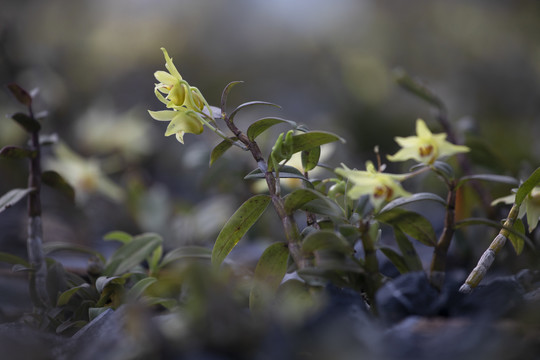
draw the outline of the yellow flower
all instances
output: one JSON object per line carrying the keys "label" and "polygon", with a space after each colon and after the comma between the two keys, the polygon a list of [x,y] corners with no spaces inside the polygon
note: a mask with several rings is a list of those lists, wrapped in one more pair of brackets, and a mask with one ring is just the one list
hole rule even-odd
{"label": "yellow flower", "polygon": [[384,202],[390,201],[398,197],[407,196],[412,195],[403,189],[399,182],[407,176],[405,175],[387,174],[378,172],[372,162],[368,161],[366,164],[366,171],[352,170],[348,168],[343,164],[344,169],[340,168],[334,169],[337,174],[347,178],[352,184],[347,193],[350,198],[357,199],[363,195],[369,195],[372,203],[375,209],[379,209]]}
{"label": "yellow flower", "polygon": [[422,119],[417,119],[416,126],[416,130],[417,136],[404,137],[396,137],[395,140],[402,148],[396,154],[387,156],[390,161],[404,161],[409,159],[413,159],[419,162],[429,165],[434,163],[437,159],[456,154],[470,151],[469,147],[452,144],[446,140],[446,133],[437,134],[433,134]]}
{"label": "yellow flower", "polygon": [[155,71],[154,76],[160,82],[155,87],[154,91],[157,98],[171,110],[155,111],[149,111],[150,116],[155,119],[161,121],[171,121],[164,136],[176,134],[177,140],[183,143],[183,137],[185,133],[199,134],[203,132],[203,116],[213,116],[211,108],[199,90],[195,87],[190,86],[181,76],[168,54],[165,48],[161,48],[164,54],[166,62],[165,65],[168,71]]}
{"label": "yellow flower", "polygon": [[[526,214],[529,231],[530,233],[535,229],[538,224],[540,217],[540,186],[536,186],[526,197],[520,207],[519,211],[518,218],[522,218]],[[499,203],[512,204],[515,202],[515,194],[513,194],[508,196],[496,199],[491,203],[494,205]]]}

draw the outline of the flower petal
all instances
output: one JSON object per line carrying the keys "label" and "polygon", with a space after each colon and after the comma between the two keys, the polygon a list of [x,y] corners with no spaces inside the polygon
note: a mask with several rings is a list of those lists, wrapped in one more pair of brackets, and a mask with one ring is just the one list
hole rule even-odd
{"label": "flower petal", "polygon": [[418,137],[423,139],[432,137],[432,133],[427,126],[425,122],[421,119],[417,119],[416,124],[416,132]]}
{"label": "flower petal", "polygon": [[172,60],[173,59],[169,57],[167,50],[163,47],[160,49],[163,51],[166,61],[165,67],[169,70],[170,74],[180,80],[182,80],[182,78],[180,74],[174,64]]}
{"label": "flower petal", "polygon": [[159,70],[154,73],[155,78],[161,83],[166,85],[171,86],[177,83],[178,83],[179,79],[168,73],[164,71]]}
{"label": "flower petal", "polygon": [[188,133],[198,134],[202,133],[204,129],[202,124],[200,120],[196,116],[194,112],[190,111],[177,111],[177,113],[171,121],[168,126],[166,131],[165,136],[169,136],[177,133],[181,131]]}
{"label": "flower petal", "polygon": [[154,111],[148,110],[148,112],[153,119],[160,121],[170,121],[174,118],[177,113],[177,111],[166,110],[160,111]]}

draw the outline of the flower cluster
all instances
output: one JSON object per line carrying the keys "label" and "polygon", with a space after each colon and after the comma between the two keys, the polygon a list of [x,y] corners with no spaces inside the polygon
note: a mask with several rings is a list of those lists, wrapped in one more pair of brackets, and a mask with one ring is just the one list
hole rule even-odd
{"label": "flower cluster", "polygon": [[417,136],[404,137],[396,137],[395,140],[402,148],[396,154],[387,156],[390,161],[404,161],[409,159],[413,159],[421,163],[428,165],[433,164],[437,159],[456,154],[471,151],[467,146],[455,145],[445,140],[447,136],[445,133],[433,134],[422,119],[418,119],[416,123],[416,130]]}
{"label": "flower cluster", "polygon": [[149,114],[156,120],[161,121],[170,121],[164,136],[169,136],[175,134],[178,141],[183,143],[183,137],[185,133],[201,134],[203,131],[204,118],[209,116],[212,120],[212,111],[210,107],[199,90],[195,87],[190,86],[188,82],[183,79],[168,54],[165,48],[161,48],[164,54],[166,62],[165,65],[168,72],[164,71],[155,71],[154,76],[160,82],[155,87],[154,91],[157,98],[171,110],[153,111],[149,110]]}

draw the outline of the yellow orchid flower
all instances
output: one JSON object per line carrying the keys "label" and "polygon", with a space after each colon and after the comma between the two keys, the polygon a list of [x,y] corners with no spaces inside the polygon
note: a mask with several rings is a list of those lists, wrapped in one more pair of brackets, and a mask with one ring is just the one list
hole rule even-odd
{"label": "yellow orchid flower", "polygon": [[347,192],[348,196],[353,199],[357,199],[363,195],[369,195],[371,203],[378,210],[384,202],[390,201],[398,197],[410,196],[411,194],[403,189],[399,182],[404,179],[406,175],[387,174],[377,171],[372,162],[368,161],[366,164],[366,171],[352,170],[342,164],[343,168],[334,169],[337,174],[347,178],[352,185]]}
{"label": "yellow orchid flower", "polygon": [[[538,224],[540,217],[540,186],[533,188],[532,190],[525,198],[519,209],[518,218],[522,218],[525,214],[526,215],[529,232],[531,232],[535,229]],[[515,202],[515,194],[510,195],[496,199],[492,202],[492,206],[499,203],[512,204]]]}
{"label": "yellow orchid flower", "polygon": [[445,133],[433,134],[422,119],[417,119],[416,124],[416,132],[417,136],[404,137],[396,137],[395,140],[402,148],[396,154],[387,156],[388,160],[393,161],[404,161],[409,159],[413,159],[419,162],[429,165],[434,163],[437,159],[456,154],[471,151],[467,146],[455,145],[445,140],[447,136]]}
{"label": "yellow orchid flower", "polygon": [[203,116],[208,116],[212,119],[212,109],[198,89],[189,85],[181,76],[165,48],[160,48],[163,52],[166,61],[165,66],[168,71],[155,71],[154,76],[160,82],[155,87],[154,91],[157,98],[171,110],[155,111],[149,111],[150,116],[156,120],[161,121],[170,121],[165,136],[175,134],[178,141],[183,143],[183,137],[185,133],[199,134],[203,132]]}

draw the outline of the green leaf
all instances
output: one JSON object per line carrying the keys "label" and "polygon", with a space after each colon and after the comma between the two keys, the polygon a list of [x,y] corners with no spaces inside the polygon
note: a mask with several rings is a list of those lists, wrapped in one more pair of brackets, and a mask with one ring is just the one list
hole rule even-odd
{"label": "green leaf", "polygon": [[407,267],[408,271],[422,271],[423,267],[422,263],[413,245],[409,240],[405,234],[398,228],[394,227],[394,231],[396,242],[401,252],[404,262]]}
{"label": "green leaf", "polygon": [[46,171],[42,173],[42,180],[44,184],[56,190],[65,195],[69,199],[74,203],[75,197],[75,191],[73,187],[58,173],[54,171]]}
{"label": "green leaf", "polygon": [[252,106],[260,105],[264,105],[271,106],[281,109],[282,108],[278,105],[273,103],[261,101],[250,101],[252,102],[247,102],[240,105],[235,109],[233,110],[229,116],[229,120],[232,122],[234,118],[237,114],[239,111]]}
{"label": "green leaf", "polygon": [[93,320],[103,313],[110,309],[110,307],[93,307],[88,309],[89,316],[89,320],[91,321]]}
{"label": "green leaf", "polygon": [[60,307],[66,305],[73,296],[74,295],[81,289],[85,288],[89,288],[91,286],[87,283],[86,283],[79,285],[62,292],[58,298],[56,306]]}
{"label": "green leaf", "polygon": [[0,200],[0,213],[7,209],[11,207],[21,200],[28,194],[34,190],[34,188],[29,188],[25,189],[13,189],[8,192],[1,197]]}
{"label": "green leaf", "polygon": [[343,209],[337,204],[333,201],[327,198],[322,198],[313,200],[301,206],[302,210],[321,215],[328,216],[334,220],[342,219],[344,216]]}
{"label": "green leaf", "polygon": [[126,299],[133,300],[138,299],[144,292],[148,287],[157,281],[157,279],[153,277],[147,277],[140,280],[135,284],[133,286],[126,294]]}
{"label": "green leaf", "polygon": [[36,156],[37,152],[28,149],[15,146],[6,146],[1,149],[0,150],[0,157],[11,159],[33,158]]}
{"label": "green leaf", "polygon": [[285,210],[288,215],[292,214],[295,211],[311,201],[317,199],[326,199],[323,195],[316,191],[310,189],[303,188],[295,190],[289,194],[284,198],[284,206]]}
{"label": "green leaf", "polygon": [[71,251],[80,253],[87,254],[94,256],[101,260],[104,264],[106,260],[103,255],[96,251],[90,248],[75,244],[71,243],[53,242],[48,242],[43,244],[43,251],[45,255],[50,254],[57,251]]}
{"label": "green leaf", "polygon": [[220,265],[225,258],[238,242],[258,219],[266,209],[271,200],[271,197],[266,195],[257,195],[252,197],[242,204],[238,210],[234,213],[224,226],[218,236],[212,251],[212,263],[215,265]]}
{"label": "green leaf", "polygon": [[173,262],[186,259],[196,259],[211,260],[212,250],[204,247],[196,246],[184,246],[175,249],[167,253],[160,264],[160,269],[168,265]]}
{"label": "green leaf", "polygon": [[86,325],[88,322],[84,320],[76,320],[74,321],[66,321],[59,325],[55,330],[56,334],[61,334],[67,330],[75,328],[75,329],[79,329]]}
{"label": "green leaf", "polygon": [[38,121],[27,115],[23,113],[16,113],[11,116],[11,118],[26,130],[27,132],[32,133],[37,132],[41,129],[41,125]]}
{"label": "green leaf", "polygon": [[438,96],[418,81],[412,78],[401,68],[394,69],[394,74],[396,81],[400,86],[414,95],[420,98],[439,109],[445,112],[445,107],[444,103],[440,100]]}
{"label": "green leaf", "polygon": [[309,150],[313,148],[324,144],[339,141],[345,144],[345,140],[337,135],[329,132],[317,131],[313,131],[293,136],[293,153],[295,153],[306,150]]}
{"label": "green leaf", "polygon": [[159,268],[159,262],[161,259],[163,252],[163,248],[161,245],[157,247],[147,259],[148,266],[149,268],[150,274],[154,274]]}
{"label": "green leaf", "polygon": [[249,126],[247,130],[247,135],[249,139],[253,141],[257,137],[262,133],[271,127],[277,124],[282,123],[287,123],[294,127],[297,125],[294,121],[288,120],[283,119],[275,117],[266,117],[268,118],[263,118],[256,121]]}
{"label": "green leaf", "polygon": [[492,227],[498,230],[502,228],[507,230],[516,237],[518,237],[522,240],[516,240],[516,244],[519,245],[518,241],[522,241],[528,245],[531,249],[535,249],[535,245],[532,242],[528,237],[524,235],[524,233],[517,230],[513,227],[511,228],[505,227],[502,223],[482,218],[468,218],[463,220],[456,222],[455,227],[457,229],[465,226],[476,225],[484,225]]}
{"label": "green leaf", "polygon": [[451,166],[445,162],[441,161],[435,161],[432,165],[439,174],[449,180],[454,179],[454,171],[452,167],[453,166]]}
{"label": "green leaf", "polygon": [[528,194],[540,183],[540,168],[537,168],[529,177],[529,178],[524,181],[518,189],[516,195],[515,201],[516,205],[520,206],[525,199]]}
{"label": "green leaf", "polygon": [[403,274],[409,272],[410,270],[407,265],[404,259],[404,257],[399,254],[393,249],[389,247],[385,246],[380,246],[379,249],[390,261],[396,268],[401,274]]}
{"label": "green leaf", "polygon": [[[516,253],[518,256],[523,251],[525,240],[522,238],[525,237],[525,227],[521,219],[516,219],[514,223],[512,229],[516,232],[510,232],[508,238],[513,246]],[[524,237],[520,236],[516,235],[516,233],[522,234]]]}
{"label": "green leaf", "polygon": [[436,245],[436,238],[434,230],[430,222],[423,216],[417,213],[399,208],[395,208],[376,215],[375,219],[384,223],[386,223],[395,227],[426,245],[432,247]]}
{"label": "green leaf", "polygon": [[149,256],[150,256],[155,249],[162,244],[162,237],[153,233],[146,233],[134,237],[132,241],[123,245],[113,253],[103,272],[106,275],[111,276],[125,273],[141,263]]}
{"label": "green leaf", "polygon": [[[310,181],[305,178],[303,174],[296,168],[292,166],[286,165],[280,166],[279,175],[280,178],[297,178],[302,179],[306,181]],[[258,179],[265,178],[265,174],[261,170],[257,168],[245,176],[244,179]],[[274,174],[275,176],[275,171]]]}
{"label": "green leaf", "polygon": [[446,207],[446,201],[439,196],[435,194],[431,193],[418,193],[407,197],[403,197],[393,200],[383,207],[380,212],[381,213],[392,210],[397,207],[419,201],[424,201],[428,200],[437,202]]}
{"label": "green leaf", "polygon": [[29,92],[28,92],[16,83],[11,83],[7,85],[8,88],[18,101],[22,104],[26,106],[30,106],[32,102],[32,98]]}
{"label": "green leaf", "polygon": [[286,273],[289,254],[288,248],[286,243],[279,242],[271,245],[263,252],[256,266],[253,279],[254,283],[250,293],[249,302],[249,306],[252,311],[259,311],[263,309],[269,297],[275,294]]}
{"label": "green leaf", "polygon": [[121,285],[125,284],[126,280],[126,279],[130,274],[125,274],[122,276],[101,276],[97,278],[95,283],[96,289],[99,293],[102,293],[105,288],[109,285],[112,284]]}
{"label": "green leaf", "polygon": [[11,254],[3,252],[0,252],[0,262],[5,262],[5,263],[22,265],[23,266],[29,268],[31,267],[30,263],[28,262],[24,259],[18,256]]}
{"label": "green leaf", "polygon": [[133,236],[125,232],[121,231],[113,231],[104,235],[103,239],[107,241],[118,241],[124,243],[122,244],[127,244],[133,240]]}
{"label": "green leaf", "polygon": [[315,168],[318,164],[320,157],[321,152],[321,148],[320,146],[316,146],[311,149],[305,150],[301,152],[301,156],[302,166],[305,172],[306,171],[310,171]]}
{"label": "green leaf", "polygon": [[494,182],[503,183],[511,185],[519,185],[519,181],[513,177],[507,176],[488,174],[479,174],[477,175],[465,176],[460,179],[456,187],[460,187],[464,183],[471,180],[481,180]]}
{"label": "green leaf", "polygon": [[210,160],[209,164],[210,166],[219,158],[230,148],[232,147],[233,143],[237,138],[235,137],[229,137],[231,141],[227,140],[224,140],[214,147],[212,151],[210,156]]}
{"label": "green leaf", "polygon": [[342,235],[331,230],[320,230],[309,234],[303,239],[302,246],[302,251],[309,253],[320,250],[329,250],[336,251],[348,255],[354,253],[354,249],[349,243]]}
{"label": "green leaf", "polygon": [[233,81],[226,85],[222,93],[221,98],[221,111],[224,112],[225,112],[228,95],[231,90],[235,85],[243,83],[243,81]]}

